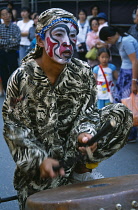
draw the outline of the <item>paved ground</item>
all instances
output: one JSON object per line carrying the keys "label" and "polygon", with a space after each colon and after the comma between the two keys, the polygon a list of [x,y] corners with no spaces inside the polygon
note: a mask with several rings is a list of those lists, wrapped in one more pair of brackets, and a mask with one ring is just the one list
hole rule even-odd
{"label": "paved ground", "polygon": [[[123,175],[134,174],[138,174],[138,140],[137,143],[129,144],[126,145],[126,146],[113,156],[107,160],[102,162],[99,166],[98,169],[105,177],[114,177]],[[2,133],[3,122],[1,117],[0,118],[0,197],[8,197],[16,194],[12,184],[13,176],[14,169],[15,165],[12,159],[7,146],[3,138]],[[19,210],[18,206],[17,201],[9,201],[11,202],[1,203],[0,206],[0,210]],[[2,104],[3,102],[3,98],[0,98],[0,116],[1,116],[1,111]]]}

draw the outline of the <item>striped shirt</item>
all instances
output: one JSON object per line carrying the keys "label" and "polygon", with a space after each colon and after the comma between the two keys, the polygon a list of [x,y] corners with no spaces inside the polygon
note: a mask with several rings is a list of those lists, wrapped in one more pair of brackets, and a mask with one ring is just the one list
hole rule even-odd
{"label": "striped shirt", "polygon": [[7,26],[4,24],[0,24],[0,49],[9,50],[7,51],[12,50],[18,50],[19,48],[20,41],[21,37],[21,33],[19,28],[16,24],[10,23],[9,26]]}

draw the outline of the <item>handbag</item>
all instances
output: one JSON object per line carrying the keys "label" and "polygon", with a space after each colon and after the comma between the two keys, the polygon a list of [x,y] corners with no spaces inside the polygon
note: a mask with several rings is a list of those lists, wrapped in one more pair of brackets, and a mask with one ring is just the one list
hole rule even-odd
{"label": "handbag", "polygon": [[133,126],[138,126],[138,94],[134,95],[136,94],[133,93],[132,92],[128,98],[121,99],[121,101],[126,107],[132,111],[133,115]]}
{"label": "handbag", "polygon": [[92,60],[96,60],[98,55],[98,49],[95,47],[94,46],[91,50],[86,53],[85,57],[88,59]]}
{"label": "handbag", "polygon": [[110,102],[113,103],[113,97],[110,90],[108,82],[106,78],[106,76],[101,65],[99,65],[100,68],[103,74],[106,84],[107,89]]}

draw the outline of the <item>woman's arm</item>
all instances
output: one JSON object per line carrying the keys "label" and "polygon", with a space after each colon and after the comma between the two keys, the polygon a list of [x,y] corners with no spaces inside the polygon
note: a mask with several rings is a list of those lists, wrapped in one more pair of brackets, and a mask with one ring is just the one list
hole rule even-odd
{"label": "woman's arm", "polygon": [[136,53],[131,53],[133,54],[129,54],[128,56],[132,63],[132,82],[131,91],[135,94],[137,94],[138,90],[137,80],[138,78],[138,61],[136,57]]}

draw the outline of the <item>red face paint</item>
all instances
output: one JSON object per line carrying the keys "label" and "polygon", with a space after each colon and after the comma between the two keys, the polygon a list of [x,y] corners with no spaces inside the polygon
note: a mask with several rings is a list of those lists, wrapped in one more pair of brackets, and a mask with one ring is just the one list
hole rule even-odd
{"label": "red face paint", "polygon": [[46,49],[48,53],[49,56],[52,57],[53,57],[53,47],[58,43],[55,43],[51,42],[50,38],[48,37],[46,38],[47,44],[47,49]]}
{"label": "red face paint", "polygon": [[74,24],[70,23],[61,22],[55,25],[47,31],[46,30],[45,39],[45,48],[47,55],[57,62],[63,64],[69,62],[73,54],[73,49],[75,45],[76,41],[77,30],[76,29]]}

